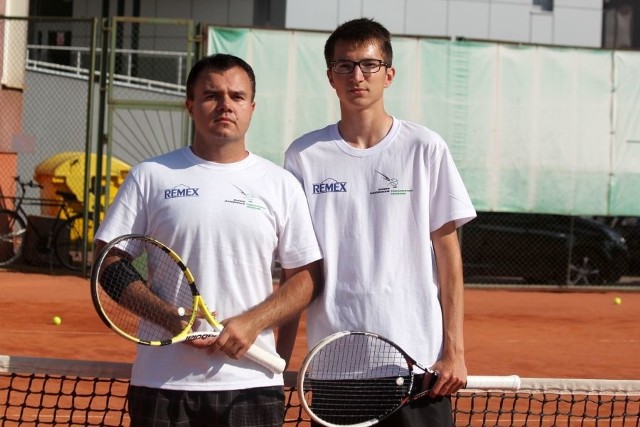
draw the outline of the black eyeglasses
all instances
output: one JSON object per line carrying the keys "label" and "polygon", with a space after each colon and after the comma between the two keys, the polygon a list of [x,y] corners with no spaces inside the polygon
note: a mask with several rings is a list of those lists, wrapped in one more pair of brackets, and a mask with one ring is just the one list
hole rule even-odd
{"label": "black eyeglasses", "polygon": [[379,71],[382,66],[390,67],[390,65],[382,60],[376,59],[364,59],[360,61],[341,60],[337,60],[330,63],[330,69],[339,74],[347,74],[351,73],[354,69],[357,64],[362,72],[363,73],[375,73]]}

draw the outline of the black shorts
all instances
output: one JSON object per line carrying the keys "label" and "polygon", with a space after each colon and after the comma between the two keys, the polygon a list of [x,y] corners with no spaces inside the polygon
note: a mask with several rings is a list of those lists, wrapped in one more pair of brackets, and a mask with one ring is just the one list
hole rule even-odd
{"label": "black shorts", "polygon": [[[426,396],[417,399],[402,407],[386,419],[375,425],[386,427],[420,427],[424,426],[435,427],[453,427],[453,419],[452,406],[450,396],[435,398]],[[353,394],[353,390],[343,386],[342,388],[324,387],[325,390],[343,390],[343,394],[338,396],[334,393],[326,392],[332,396],[324,396],[331,401],[342,400],[362,409],[366,405],[376,405],[375,398],[370,395],[361,402],[352,396],[359,394]],[[327,409],[324,414],[317,413],[321,418],[336,424],[348,424],[339,414],[333,414],[331,409]],[[425,378],[424,374],[416,376],[416,380],[420,386]],[[389,401],[381,395],[383,406],[388,407]],[[365,410],[364,413],[377,413],[378,410]],[[371,390],[371,385],[364,384],[364,390]],[[431,387],[436,378],[430,375]],[[318,382],[337,382],[334,380],[326,380]],[[312,422],[312,426],[317,427],[318,423]],[[374,383],[380,383],[380,379],[376,379]],[[395,383],[395,378],[389,379]],[[311,382],[319,380],[311,380]],[[313,410],[313,402],[311,404]]]}
{"label": "black shorts", "polygon": [[130,386],[128,392],[128,408],[132,427],[163,426],[191,426],[266,427],[279,427],[283,424],[284,414],[284,389],[280,386],[256,388],[241,390],[217,391],[198,391],[168,390],[134,386]]}
{"label": "black shorts", "polygon": [[[451,400],[450,396],[436,398],[424,397],[416,400],[404,406],[388,418],[375,425],[383,427],[422,427],[426,426],[433,427],[453,427],[453,418]],[[319,424],[312,422],[312,427],[319,427]]]}
{"label": "black shorts", "polygon": [[451,401],[449,396],[436,398],[424,397],[416,400],[404,406],[390,417],[377,425],[383,427],[416,427],[420,426],[439,427],[453,427],[453,421]]}

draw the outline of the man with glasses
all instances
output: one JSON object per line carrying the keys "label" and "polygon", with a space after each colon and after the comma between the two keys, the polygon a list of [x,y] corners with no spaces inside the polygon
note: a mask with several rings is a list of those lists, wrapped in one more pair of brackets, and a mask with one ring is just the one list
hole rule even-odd
{"label": "man with glasses", "polygon": [[291,144],[285,155],[285,165],[303,184],[324,258],[325,292],[308,308],[308,343],[310,347],[326,336],[342,330],[364,330],[378,333],[394,341],[425,366],[438,373],[437,382],[428,373],[423,380],[423,388],[431,388],[428,398],[419,400],[404,408],[382,424],[390,426],[452,425],[450,396],[465,384],[467,373],[464,356],[463,329],[463,282],[461,257],[456,228],[473,219],[476,213],[445,142],[437,133],[420,125],[393,117],[385,111],[384,92],[392,83],[395,75],[390,34],[384,26],[364,17],[344,23],[331,34],[325,45],[326,74],[340,102],[341,118],[339,122],[303,135]]}

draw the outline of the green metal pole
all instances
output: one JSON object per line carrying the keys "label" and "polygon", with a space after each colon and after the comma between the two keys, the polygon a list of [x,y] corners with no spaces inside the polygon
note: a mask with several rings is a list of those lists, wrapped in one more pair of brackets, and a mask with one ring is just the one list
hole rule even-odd
{"label": "green metal pole", "polygon": [[100,222],[101,204],[101,199],[103,192],[102,184],[103,166],[103,155],[106,138],[104,133],[105,129],[106,94],[108,67],[108,53],[109,39],[108,35],[110,27],[109,12],[109,0],[103,0],[102,20],[101,25],[102,30],[101,34],[102,40],[101,61],[100,65],[101,69],[99,107],[97,132],[98,136],[96,151],[96,166],[93,186],[94,188],[94,225],[97,230]]}
{"label": "green metal pole", "polygon": [[[97,28],[98,21],[95,17],[92,21],[91,35],[90,64],[88,75],[86,129],[84,184],[84,193],[83,198],[84,202],[82,239],[84,239],[84,244],[82,250],[82,272],[83,276],[87,277],[87,267],[89,263],[89,247],[93,248],[92,242],[89,239],[89,230],[88,226],[90,206],[89,208],[91,179],[91,151],[92,141],[93,107],[95,78],[96,60]],[[95,218],[93,218],[95,224]]]}

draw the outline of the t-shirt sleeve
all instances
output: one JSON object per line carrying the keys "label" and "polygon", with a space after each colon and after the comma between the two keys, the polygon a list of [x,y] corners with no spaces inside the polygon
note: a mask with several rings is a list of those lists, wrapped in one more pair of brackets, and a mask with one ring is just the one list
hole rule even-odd
{"label": "t-shirt sleeve", "polygon": [[438,229],[450,221],[455,221],[457,228],[470,221],[476,217],[476,213],[469,195],[463,181],[451,155],[443,140],[442,143],[438,148],[433,156],[431,167],[431,193],[430,210],[431,222],[430,231],[432,232]]}
{"label": "t-shirt sleeve", "polygon": [[287,203],[287,214],[280,233],[278,244],[278,259],[283,268],[295,268],[300,267],[322,258],[321,253],[313,226],[306,198],[300,184],[291,178],[291,184],[289,192],[290,197]]}
{"label": "t-shirt sleeve", "polygon": [[107,212],[96,233],[95,240],[99,240],[107,242],[122,235],[131,233],[138,234],[146,234],[147,210],[143,202],[138,183],[133,170],[130,171],[122,185],[118,190],[113,202],[109,206]]}
{"label": "t-shirt sleeve", "polygon": [[294,143],[285,151],[284,164],[284,168],[294,175],[299,182],[302,183],[302,176],[301,169],[299,163],[299,156],[298,152],[294,147]]}

